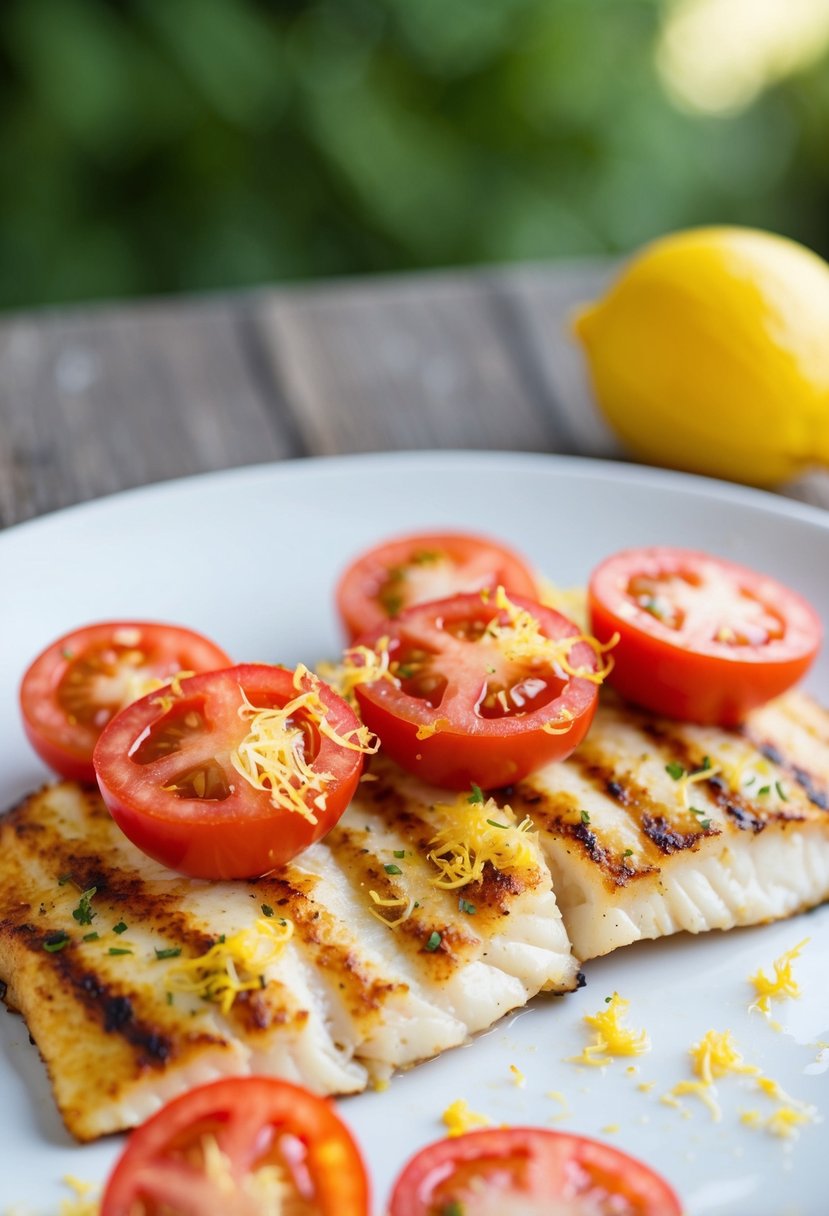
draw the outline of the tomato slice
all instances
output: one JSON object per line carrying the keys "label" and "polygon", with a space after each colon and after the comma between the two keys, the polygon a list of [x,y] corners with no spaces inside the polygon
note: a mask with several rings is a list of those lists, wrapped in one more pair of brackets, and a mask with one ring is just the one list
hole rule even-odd
{"label": "tomato slice", "polygon": [[389,1216],[549,1216],[554,1212],[560,1216],[681,1216],[681,1203],[672,1188],[647,1166],[615,1148],[581,1136],[529,1127],[478,1130],[431,1144],[416,1154],[406,1165],[394,1185],[389,1205]]}
{"label": "tomato slice", "polygon": [[24,729],[35,751],[50,768],[67,779],[95,784],[92,751],[104,726],[121,708],[181,672],[201,672],[229,666],[232,661],[222,649],[201,635],[183,627],[148,622],[116,621],[89,625],[62,636],[42,652],[28,668],[21,683],[20,700]]}
{"label": "tomato slice", "polygon": [[474,784],[491,789],[517,781],[541,765],[568,755],[584,737],[595,711],[601,672],[597,654],[575,625],[550,607],[500,593],[468,594],[412,607],[362,640],[359,645],[388,652],[388,675],[354,688],[364,723],[381,738],[384,750],[401,766],[428,781],[458,790]]}
{"label": "tomato slice", "polygon": [[287,1082],[267,1077],[240,1077],[217,1081],[196,1088],[170,1102],[132,1134],[105,1187],[100,1216],[257,1216],[270,1211],[290,1212],[300,1216],[369,1216],[369,1186],[366,1170],[355,1142],[329,1101]]}
{"label": "tomato slice", "polygon": [[345,570],[338,583],[336,594],[338,608],[346,633],[351,641],[381,625],[387,619],[397,617],[402,610],[415,604],[502,585],[510,592],[530,598],[537,596],[536,581],[526,563],[509,548],[490,539],[472,535],[449,533],[424,533],[389,540],[363,553]]}
{"label": "tomato slice", "polygon": [[346,702],[304,667],[295,671],[264,665],[243,665],[188,678],[128,706],[103,730],[93,756],[100,791],[116,822],[135,845],[159,862],[192,877],[222,879],[259,876],[292,859],[331,829],[345,810],[360,777],[368,734]]}
{"label": "tomato slice", "polygon": [[589,582],[588,603],[592,630],[601,641],[618,632],[620,640],[614,651],[615,665],[609,682],[626,698],[653,711],[681,719],[726,726],[737,725],[750,710],[784,692],[805,674],[819,651],[822,630],[817,614],[801,596],[769,577],[729,561],[698,552],[662,546],[621,551],[599,564]]}

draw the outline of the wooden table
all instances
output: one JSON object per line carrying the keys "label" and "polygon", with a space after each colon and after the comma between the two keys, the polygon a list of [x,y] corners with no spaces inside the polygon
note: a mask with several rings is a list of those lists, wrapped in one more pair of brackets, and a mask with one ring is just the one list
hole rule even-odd
{"label": "wooden table", "polygon": [[[594,297],[612,273],[609,263],[579,263],[356,280],[234,294],[12,315],[0,320],[0,525],[5,526],[73,503],[145,483],[232,466],[313,455],[381,450],[451,448],[543,451],[620,458],[622,454],[591,402],[580,352],[568,337],[568,314],[577,303]],[[829,507],[829,474],[814,473],[785,488],[788,495]]]}

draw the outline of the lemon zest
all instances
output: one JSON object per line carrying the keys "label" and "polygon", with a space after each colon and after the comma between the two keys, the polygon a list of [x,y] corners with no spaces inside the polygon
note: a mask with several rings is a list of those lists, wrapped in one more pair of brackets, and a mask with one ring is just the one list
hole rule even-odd
{"label": "lemon zest", "polygon": [[571,1058],[571,1062],[592,1066],[603,1066],[612,1062],[613,1057],[640,1055],[650,1050],[650,1039],[644,1030],[637,1032],[621,1025],[621,1021],[626,1015],[630,1002],[620,997],[615,991],[604,1009],[593,1015],[584,1015],[583,1022],[595,1032],[593,1041],[586,1045],[581,1055]]}
{"label": "lemon zest", "polygon": [[[510,600],[503,587],[496,588],[494,604],[506,617],[506,623],[502,624],[495,617],[487,626],[484,635],[494,641],[503,656],[510,662],[545,662],[567,677],[586,679],[597,685],[603,683],[612,670],[614,662],[609,653],[618,643],[620,635],[616,634],[605,644],[588,634],[579,633],[563,638],[555,639],[547,637],[541,632],[539,622],[527,609],[521,608]],[[584,643],[592,649],[600,665],[595,669],[583,666],[575,668],[568,657],[578,643]]]}
{"label": "lemon zest", "polygon": [[517,823],[509,806],[501,807],[491,798],[484,802],[470,803],[462,795],[454,805],[440,805],[436,808],[447,819],[431,840],[427,858],[439,871],[430,881],[432,885],[447,890],[453,890],[481,880],[487,863],[499,870],[516,869],[537,865],[537,856],[530,837],[533,825],[529,816]]}
{"label": "lemon zest", "polygon": [[394,677],[389,668],[389,636],[382,636],[372,647],[361,644],[350,646],[344,652],[340,663],[325,662],[318,665],[318,674],[345,700],[353,707],[356,701],[355,689],[359,686],[385,680],[394,681]]}
{"label": "lemon zest", "polygon": [[223,1014],[227,1015],[238,995],[243,992],[257,990],[265,986],[264,976],[267,969],[278,957],[293,934],[293,923],[282,918],[263,918],[257,918],[253,925],[211,946],[205,954],[191,959],[177,960],[167,971],[165,983],[169,991],[191,994],[219,1005]]}
{"label": "lemon zest", "polygon": [[486,1116],[471,1110],[466,1100],[462,1099],[457,1099],[446,1108],[442,1115],[442,1120],[447,1129],[447,1136],[452,1137],[459,1136],[472,1129],[491,1125],[491,1120]]}
{"label": "lemon zest", "polygon": [[757,992],[757,999],[749,1006],[749,1011],[757,1010],[766,1016],[770,1015],[772,998],[781,1000],[801,997],[801,988],[792,973],[792,964],[800,955],[810,940],[808,937],[773,961],[774,976],[769,978],[761,968],[748,979]]}
{"label": "lemon zest", "polygon": [[421,741],[431,737],[438,732],[444,730],[452,724],[447,717],[439,717],[434,722],[420,725],[416,731],[416,738]]}
{"label": "lemon zest", "polygon": [[240,686],[241,705],[238,710],[239,717],[249,722],[248,733],[229,757],[236,772],[254,788],[268,792],[273,806],[297,813],[312,825],[318,824],[317,811],[325,811],[327,803],[327,789],[334,775],[318,769],[306,759],[306,737],[301,728],[293,723],[296,714],[303,714],[319,733],[342,747],[368,754],[377,750],[379,743],[363,725],[339,735],[328,721],[328,711],[319,694],[320,680],[303,665],[298,665],[292,682],[298,694],[281,707],[258,707],[253,705]]}
{"label": "lemon zest", "polygon": [[[373,889],[368,892],[374,906],[369,908],[369,912],[383,924],[390,928],[395,928],[409,918],[413,910],[415,901],[412,896],[392,897],[382,897]],[[404,908],[403,912],[396,919],[387,919],[378,909],[393,909],[395,908]]]}

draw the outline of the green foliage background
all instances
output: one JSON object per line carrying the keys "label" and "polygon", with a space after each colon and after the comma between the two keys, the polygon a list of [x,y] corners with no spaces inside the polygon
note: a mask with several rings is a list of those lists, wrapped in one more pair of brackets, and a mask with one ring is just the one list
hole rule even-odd
{"label": "green foliage background", "polygon": [[767,93],[738,117],[710,118],[684,113],[668,102],[655,71],[652,55],[666,6],[659,0],[205,0],[2,0],[0,15],[0,306],[236,286],[273,280],[626,250],[665,230],[706,222],[739,222],[776,229],[829,253],[829,75],[825,62]]}

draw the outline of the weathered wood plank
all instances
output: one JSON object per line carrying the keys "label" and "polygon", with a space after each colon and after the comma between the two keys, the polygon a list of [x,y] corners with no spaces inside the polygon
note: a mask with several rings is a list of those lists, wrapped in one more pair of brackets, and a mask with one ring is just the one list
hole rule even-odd
{"label": "weathered wood plank", "polygon": [[0,322],[0,523],[5,525],[83,500],[170,477],[299,454],[297,440],[274,392],[263,393],[246,341],[248,301],[244,298],[164,303],[13,317]]}
{"label": "weathered wood plank", "polygon": [[622,449],[596,407],[589,384],[584,356],[572,334],[572,317],[577,307],[601,295],[614,271],[613,263],[603,262],[562,263],[553,267],[523,267],[504,272],[496,281],[500,309],[512,348],[547,409],[555,415],[568,437],[570,450],[581,455],[617,458],[623,455]]}
{"label": "weathered wood plank", "polygon": [[457,273],[357,282],[269,295],[260,305],[259,321],[275,380],[281,384],[307,450],[320,454],[426,448],[457,448],[570,451],[567,433],[520,364],[520,351],[512,348],[491,276]]}

